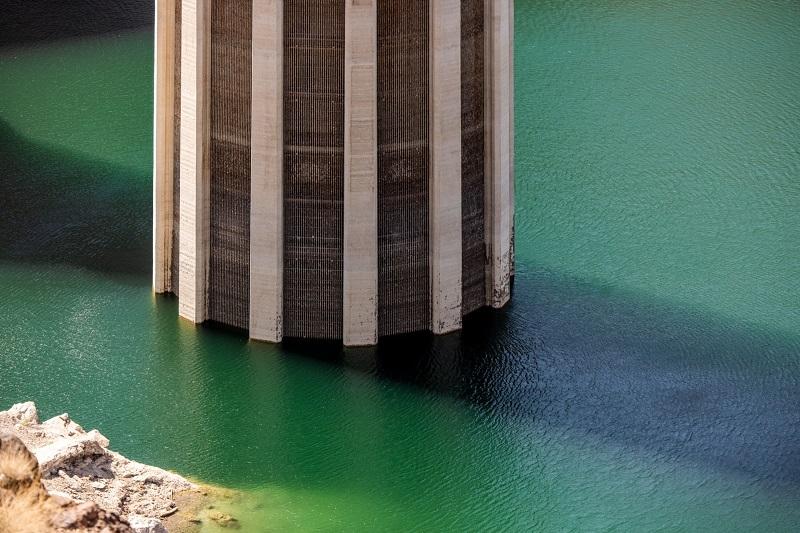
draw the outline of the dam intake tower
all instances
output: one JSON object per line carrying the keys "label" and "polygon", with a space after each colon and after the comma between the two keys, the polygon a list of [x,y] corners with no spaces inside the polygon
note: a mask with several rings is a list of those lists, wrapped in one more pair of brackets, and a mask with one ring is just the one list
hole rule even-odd
{"label": "dam intake tower", "polygon": [[154,291],[177,295],[180,316],[195,323],[210,321],[246,330],[252,339],[275,342],[288,338],[341,340],[345,346],[372,346],[383,336],[423,331],[444,334],[461,329],[463,316],[486,306],[501,308],[510,300],[514,258],[513,0],[157,0],[154,153]]}

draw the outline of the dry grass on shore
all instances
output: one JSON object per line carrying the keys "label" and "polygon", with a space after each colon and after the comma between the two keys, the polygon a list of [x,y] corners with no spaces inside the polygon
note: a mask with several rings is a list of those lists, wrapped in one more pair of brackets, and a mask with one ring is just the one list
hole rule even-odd
{"label": "dry grass on shore", "polygon": [[36,459],[18,440],[5,438],[0,440],[0,510],[0,532],[29,533],[40,533],[51,529],[50,520],[53,511],[48,508],[47,494],[42,485]]}

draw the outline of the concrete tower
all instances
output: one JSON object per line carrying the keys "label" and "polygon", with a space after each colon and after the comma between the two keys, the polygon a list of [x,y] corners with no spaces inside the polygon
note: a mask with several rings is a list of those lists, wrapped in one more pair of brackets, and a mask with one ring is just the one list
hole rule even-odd
{"label": "concrete tower", "polygon": [[212,321],[248,330],[253,339],[280,342],[284,337],[342,339],[345,345],[373,345],[380,336],[428,330],[441,335],[461,328],[462,316],[484,306],[501,307],[509,301],[513,261],[513,0],[157,0],[154,168],[154,291],[178,295],[180,316],[196,323]]}

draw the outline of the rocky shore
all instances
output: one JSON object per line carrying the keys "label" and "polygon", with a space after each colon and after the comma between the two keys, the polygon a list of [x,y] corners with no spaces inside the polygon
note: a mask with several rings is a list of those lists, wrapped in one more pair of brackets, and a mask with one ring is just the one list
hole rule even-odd
{"label": "rocky shore", "polygon": [[108,449],[109,441],[96,430],[87,431],[64,414],[40,423],[35,403],[30,402],[15,405],[8,410],[0,412],[0,530],[16,528],[22,533],[32,532],[93,531],[155,533],[199,531],[203,520],[211,520],[224,527],[236,527],[238,522],[232,517],[213,512],[213,500],[229,496],[220,491],[200,486],[174,473],[132,461]]}

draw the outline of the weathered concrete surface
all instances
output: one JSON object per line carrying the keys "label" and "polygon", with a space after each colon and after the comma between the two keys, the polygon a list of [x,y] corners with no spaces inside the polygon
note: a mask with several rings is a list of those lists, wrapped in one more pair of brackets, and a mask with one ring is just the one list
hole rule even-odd
{"label": "weathered concrete surface", "polygon": [[430,102],[430,149],[431,153],[430,210],[431,330],[437,334],[444,334],[460,329],[462,321],[462,205],[461,166],[461,5],[461,0],[438,0],[430,4],[431,45]]}
{"label": "weathered concrete surface", "polygon": [[175,0],[156,0],[154,88],[153,204],[153,288],[156,293],[165,293],[172,289],[170,270],[173,228],[173,197],[172,193],[174,168],[173,162],[174,152],[174,129],[173,125],[175,92],[174,76],[175,18]]}
{"label": "weathered concrete surface", "polygon": [[283,2],[278,0],[264,0],[253,3],[252,74],[251,202],[250,283],[250,337],[257,341],[281,342],[283,333],[283,143]]}
{"label": "weathered concrete surface", "polygon": [[377,196],[377,11],[376,0],[346,1],[345,90],[345,141],[344,164],[345,179],[344,208],[343,341],[347,347],[377,344],[378,285]]}
{"label": "weathered concrete surface", "polygon": [[[206,320],[207,274],[209,247],[209,96],[210,0],[159,0],[157,37],[156,130],[154,258],[154,286],[157,292],[169,290],[169,254],[173,208],[180,208],[180,266],[179,307],[180,315],[196,323]],[[346,1],[345,102],[344,268],[343,277],[344,315],[342,337],[346,346],[376,345],[378,328],[377,179],[377,0],[350,0]],[[264,0],[253,4],[250,297],[250,336],[256,340],[280,342],[283,336],[283,15],[284,3],[278,0]],[[430,1],[430,204],[429,208],[431,330],[440,335],[461,328],[462,274],[461,197],[460,0]],[[486,0],[486,181],[485,202],[487,257],[486,305],[501,307],[510,300],[514,261],[513,0]],[[174,45],[174,1],[182,1],[181,40],[181,163],[180,206],[172,206],[168,117],[171,79],[168,75],[170,38]]]}
{"label": "weathered concrete surface", "polygon": [[180,261],[179,312],[181,316],[195,323],[201,323],[206,319],[207,269],[209,248],[210,192],[208,151],[210,112],[209,104],[210,90],[209,56],[210,46],[210,0],[182,0],[181,41],[181,79],[180,176]]}
{"label": "weathered concrete surface", "polygon": [[512,47],[513,43],[513,0],[492,0],[487,3],[487,110],[487,151],[488,165],[486,194],[487,232],[487,248],[489,255],[487,278],[487,304],[496,308],[503,307],[511,298],[511,288],[513,213],[513,149],[512,145],[513,119],[512,113],[513,81]]}

